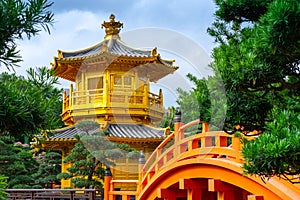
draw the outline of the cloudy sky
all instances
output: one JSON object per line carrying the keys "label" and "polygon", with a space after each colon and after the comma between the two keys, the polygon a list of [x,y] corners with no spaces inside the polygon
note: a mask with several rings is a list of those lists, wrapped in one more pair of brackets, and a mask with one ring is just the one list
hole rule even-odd
{"label": "cloudy sky", "polygon": [[[208,35],[206,31],[213,21],[213,14],[215,10],[215,6],[213,0],[187,0],[183,1],[175,0],[164,1],[160,0],[128,0],[124,1],[110,0],[103,1],[97,0],[55,0],[51,9],[54,13],[55,22],[50,35],[44,32],[35,37],[30,40],[18,41],[19,46],[23,60],[20,68],[15,69],[18,74],[25,74],[26,69],[30,67],[45,66],[49,66],[53,60],[53,56],[57,56],[57,50],[72,51],[82,49],[95,44],[103,40],[105,34],[101,26],[104,20],[107,21],[111,13],[115,14],[116,21],[120,21],[125,25],[122,31],[121,38],[127,43],[136,47],[142,47],[157,46],[160,53],[169,59],[175,59],[177,64],[181,67],[179,78],[183,77],[190,71],[189,64],[197,68],[204,68],[214,46],[213,38]],[[148,38],[151,43],[136,43],[142,38]],[[170,40],[168,44],[162,44],[172,36],[174,36],[172,41]],[[151,30],[147,36],[143,31]],[[199,54],[207,54],[199,59]],[[137,35],[141,33],[144,35],[139,35],[139,39],[137,40]],[[203,65],[199,60],[205,60]],[[167,34],[160,33],[160,30]],[[4,71],[3,66],[0,70]]]}

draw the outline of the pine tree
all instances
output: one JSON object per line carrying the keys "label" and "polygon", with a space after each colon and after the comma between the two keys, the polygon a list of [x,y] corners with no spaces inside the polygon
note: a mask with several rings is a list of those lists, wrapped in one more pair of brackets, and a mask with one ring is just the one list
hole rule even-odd
{"label": "pine tree", "polygon": [[96,188],[101,188],[104,178],[105,166],[113,166],[115,165],[114,161],[119,158],[127,156],[132,157],[138,154],[126,144],[120,144],[111,142],[106,138],[110,134],[107,132],[99,130],[99,124],[95,122],[87,121],[79,122],[76,127],[81,133],[76,136],[77,142],[71,152],[64,160],[65,163],[71,163],[73,167],[67,168],[68,172],[65,172],[58,175],[58,178],[71,179],[71,183],[77,188],[88,188],[92,186]]}

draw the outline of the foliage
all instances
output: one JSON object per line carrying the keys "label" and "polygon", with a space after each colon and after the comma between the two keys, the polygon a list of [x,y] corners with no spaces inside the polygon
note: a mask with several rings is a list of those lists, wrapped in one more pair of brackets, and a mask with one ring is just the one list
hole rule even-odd
{"label": "foliage", "polygon": [[75,145],[71,152],[64,160],[65,163],[72,163],[73,166],[68,168],[68,172],[64,172],[56,176],[60,179],[64,178],[65,179],[71,179],[71,183],[74,184],[74,187],[79,188],[84,188],[82,187],[88,188],[92,185],[98,188],[102,186],[101,182],[95,178],[96,176],[99,180],[104,178],[104,173],[102,163],[101,163],[95,159],[85,147],[83,143],[80,141],[75,144]]}
{"label": "foliage", "polygon": [[53,22],[53,13],[49,9],[53,3],[50,3],[46,0],[30,0],[26,1],[18,0],[0,0],[0,22],[1,26],[0,33],[0,63],[4,64],[9,70],[16,66],[21,61],[21,57],[19,54],[19,50],[17,50],[16,40],[21,39],[25,36],[29,39],[37,34],[43,29],[50,33],[49,27]]}
{"label": "foliage", "polygon": [[274,121],[268,123],[266,127],[266,131],[262,134],[254,141],[248,141],[243,149],[243,154],[246,159],[244,164],[244,168],[247,173],[252,174],[257,174],[264,178],[269,178],[275,175],[296,175],[300,174],[300,157],[299,153],[300,145],[300,137],[299,133],[300,129],[300,114],[288,111],[284,111],[279,114],[275,111]]}
{"label": "foliage", "polygon": [[[176,101],[180,108],[182,116],[182,122],[185,124],[192,121],[196,119],[200,119],[203,121],[210,121],[211,114],[211,110],[210,108],[211,102],[209,97],[209,93],[207,85],[207,80],[203,78],[202,79],[198,79],[194,76],[192,74],[188,74],[187,77],[195,86],[192,90],[188,91],[186,91],[180,88],[176,88],[179,95]],[[201,122],[199,125],[191,127],[185,131],[190,133],[187,135],[194,134],[201,132],[202,128]]]}
{"label": "foliage", "polygon": [[71,179],[71,183],[77,188],[88,188],[93,185],[96,188],[102,188],[102,181],[104,178],[104,172],[105,166],[115,166],[114,160],[126,156],[126,154],[132,154],[133,150],[128,145],[124,144],[120,144],[109,141],[106,137],[108,133],[99,130],[99,124],[95,122],[87,121],[77,123],[76,127],[81,133],[76,137],[79,141],[75,145],[71,152],[64,160],[65,163],[70,163],[73,165],[68,168],[68,172],[65,172],[58,175],[58,178]]}
{"label": "foliage", "polygon": [[46,152],[42,159],[39,167],[36,173],[33,174],[34,180],[35,178],[35,183],[41,186],[41,188],[52,188],[52,184],[58,184],[61,182],[60,181],[57,177],[57,176],[61,171],[61,161],[62,157],[60,153],[53,151],[49,151],[51,152]]}
{"label": "foliage", "polygon": [[0,175],[0,200],[4,200],[8,199],[6,197],[7,193],[4,191],[7,187],[7,177],[6,177],[2,175]]}
{"label": "foliage", "polygon": [[217,10],[215,14],[216,18],[211,28],[208,29],[209,34],[213,36],[218,45],[213,51],[214,60],[211,66],[215,72],[220,74],[224,84],[227,100],[227,113],[223,129],[232,133],[239,131],[244,134],[261,133],[257,140],[246,143],[243,151],[246,162],[244,166],[246,173],[258,174],[264,177],[270,177],[276,175],[299,174],[300,166],[298,155],[299,149],[299,119],[300,65],[300,2],[296,0],[285,1],[281,0],[254,0],[250,1],[244,0],[216,0]]}
{"label": "foliage", "polygon": [[27,71],[28,75],[27,79],[21,76],[17,76],[13,74],[4,73],[0,74],[0,134],[3,135],[7,134],[16,138],[19,138],[26,135],[30,137],[44,129],[54,129],[63,125],[59,116],[61,112],[61,89],[56,88],[54,85],[58,83],[57,77],[52,76],[52,72],[49,72],[46,67],[42,67],[35,70],[31,68]]}
{"label": "foliage", "polygon": [[39,164],[34,158],[27,145],[25,145],[19,142],[13,143],[12,138],[8,137],[2,136],[0,140],[0,173],[8,177],[8,188],[31,188],[36,186],[33,176],[31,175],[39,168]]}
{"label": "foliage", "polygon": [[159,126],[163,128],[171,127],[169,128],[171,129],[169,130],[174,131],[174,119],[176,111],[175,107],[171,106],[173,107],[169,107],[166,111],[164,115],[162,120],[161,121]]}
{"label": "foliage", "polygon": [[212,66],[216,72],[219,72],[224,83],[227,94],[228,106],[225,128],[227,130],[233,130],[237,124],[242,128],[245,133],[255,130],[259,130],[263,131],[266,122],[271,120],[270,115],[271,111],[278,103],[276,98],[281,91],[286,90],[292,90],[299,93],[299,87],[300,83],[299,74],[299,61],[300,53],[299,42],[300,36],[299,32],[300,14],[299,10],[300,8],[299,2],[295,0],[289,1],[276,0],[270,1],[255,0],[251,1],[241,0],[231,0],[227,1],[221,0],[216,1],[218,8],[216,12],[216,19],[212,27],[207,30],[213,36],[220,45],[213,50],[214,61]]}
{"label": "foliage", "polygon": [[[207,78],[203,78],[199,79],[189,73],[187,76],[191,82],[195,85],[191,91],[185,91],[180,88],[177,89],[179,96],[176,102],[177,102],[181,109],[182,113],[183,122],[187,123],[196,119],[200,119],[202,121],[209,122],[212,130],[221,130],[226,112],[226,98],[224,89],[222,81],[219,75],[211,76]],[[198,128],[196,126],[197,130],[191,130],[193,131],[198,131],[203,130],[200,123]]]}

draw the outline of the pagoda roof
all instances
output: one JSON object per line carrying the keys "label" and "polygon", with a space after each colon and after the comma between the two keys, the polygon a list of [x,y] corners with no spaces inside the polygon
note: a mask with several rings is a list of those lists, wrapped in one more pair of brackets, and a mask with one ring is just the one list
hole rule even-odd
{"label": "pagoda roof", "polygon": [[[119,34],[120,30],[123,25],[122,23],[114,21],[114,15],[111,15],[110,22],[105,22],[101,25],[106,28],[104,40],[90,47],[75,51],[66,51],[58,50],[58,56],[54,56],[54,63],[51,64],[55,75],[70,81],[75,81],[78,72],[81,66],[84,66],[97,63],[102,63],[106,61],[110,64],[113,62],[118,63],[130,63],[131,67],[146,65],[142,70],[151,81],[155,82],[167,75],[175,71],[179,68],[173,65],[175,61],[162,59],[158,53],[156,47],[151,50],[144,50],[132,47],[127,44],[120,39]],[[157,65],[159,66],[152,66]]]}
{"label": "pagoda roof", "polygon": [[[169,129],[156,128],[149,126],[148,126],[141,124],[109,124],[106,128],[105,130],[109,132],[109,134],[108,138],[111,140],[122,140],[122,139],[138,141],[139,140],[157,141],[161,141],[166,137],[166,133]],[[74,136],[76,135],[80,135],[82,132],[74,126],[69,126],[71,127],[68,127],[51,131],[51,136],[50,136],[45,140],[48,141],[70,141],[75,140]],[[89,132],[91,134],[95,133],[99,131],[99,129],[96,129]]]}

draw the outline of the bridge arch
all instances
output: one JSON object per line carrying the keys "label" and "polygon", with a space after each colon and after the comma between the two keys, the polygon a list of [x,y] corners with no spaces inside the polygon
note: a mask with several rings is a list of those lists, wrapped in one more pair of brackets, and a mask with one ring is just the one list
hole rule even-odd
{"label": "bridge arch", "polygon": [[[204,199],[214,199],[216,194],[222,196],[226,199],[234,200],[234,196],[237,199],[243,199],[250,195],[263,197],[263,199],[280,199],[289,200],[300,199],[300,195],[292,185],[288,185],[274,177],[268,181],[264,182],[258,177],[254,176],[244,176],[242,171],[241,164],[236,163],[225,159],[203,158],[194,158],[174,163],[166,167],[162,167],[159,172],[155,175],[147,185],[141,192],[138,199],[145,199],[149,200],[156,199],[173,199],[172,195],[186,199],[201,199],[201,196],[209,195]],[[193,190],[198,191],[193,197],[192,195]],[[190,185],[184,186],[185,183],[192,183],[195,185]],[[214,195],[210,193],[214,191]]]}
{"label": "bridge arch", "polygon": [[[275,200],[279,199],[288,200],[293,200],[300,199],[300,187],[277,177],[264,181],[258,176],[254,176],[244,175],[242,166],[243,162],[241,138],[230,135],[224,132],[216,131],[210,132],[207,124],[203,121],[202,128],[202,132],[194,135],[185,135],[184,130],[189,127],[200,122],[198,119],[185,125],[181,126],[180,122],[175,124],[175,131],[164,140],[149,157],[146,163],[143,158],[139,163],[139,179],[134,181],[122,180],[105,181],[107,190],[105,194],[110,197],[105,199],[114,200],[117,195],[122,195],[122,200],[126,200],[134,196],[138,200],[204,200]],[[131,184],[133,183],[137,185],[136,191],[114,191],[114,183],[119,182]]]}

